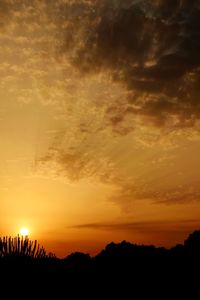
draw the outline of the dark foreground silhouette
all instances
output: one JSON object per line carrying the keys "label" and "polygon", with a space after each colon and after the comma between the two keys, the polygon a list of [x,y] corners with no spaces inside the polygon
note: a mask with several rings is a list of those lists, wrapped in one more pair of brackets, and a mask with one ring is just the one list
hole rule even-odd
{"label": "dark foreground silhouette", "polygon": [[0,239],[0,287],[6,290],[10,300],[12,293],[18,300],[18,296],[25,299],[35,296],[39,299],[137,299],[175,299],[200,299],[200,231],[194,231],[186,240],[183,245],[177,245],[171,249],[159,248],[152,246],[136,245],[124,241],[119,244],[111,243],[102,251],[96,256],[92,258],[90,255],[76,252],[63,259],[59,259],[51,254],[46,254],[45,250],[35,242],[17,237],[13,239],[9,238]]}

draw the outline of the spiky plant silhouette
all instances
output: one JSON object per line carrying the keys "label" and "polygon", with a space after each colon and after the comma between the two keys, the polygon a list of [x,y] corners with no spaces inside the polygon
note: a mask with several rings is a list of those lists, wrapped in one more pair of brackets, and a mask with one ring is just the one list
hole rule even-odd
{"label": "spiky plant silhouette", "polygon": [[45,258],[49,257],[46,253],[44,247],[40,246],[37,240],[33,241],[32,241],[27,237],[22,237],[18,236],[13,238],[5,236],[7,237],[0,238],[0,258],[7,257],[28,257],[37,259],[41,258]]}

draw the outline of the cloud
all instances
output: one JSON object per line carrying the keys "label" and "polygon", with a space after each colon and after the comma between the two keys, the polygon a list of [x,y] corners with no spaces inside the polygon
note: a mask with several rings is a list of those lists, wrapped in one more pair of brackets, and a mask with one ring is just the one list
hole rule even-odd
{"label": "cloud", "polygon": [[[145,119],[146,122],[152,122],[157,126],[193,126],[200,115],[199,97],[200,63],[199,55],[200,47],[200,5],[198,1],[138,1],[134,0],[116,1],[75,1],[65,4],[65,14],[66,22],[65,41],[62,46],[62,53],[69,53],[72,64],[78,68],[82,74],[91,74],[103,72],[109,72],[114,80],[122,84],[129,93],[128,101],[132,109],[132,113]],[[114,117],[114,123],[121,121],[120,117]]]}
{"label": "cloud", "polygon": [[[52,106],[51,119],[52,128],[57,133],[42,137],[44,148],[40,154],[36,154],[36,162],[41,170],[52,171],[73,181],[88,178],[106,183],[115,188],[116,192],[110,200],[124,207],[132,207],[133,200],[142,199],[158,202],[173,203],[182,203],[188,201],[198,201],[200,194],[198,184],[192,175],[189,183],[177,178],[176,174],[179,167],[172,169],[170,164],[176,164],[178,155],[165,161],[167,148],[170,158],[174,147],[182,146],[183,142],[178,140],[180,136],[184,141],[192,136],[194,125],[199,136],[198,120],[200,112],[199,97],[200,61],[199,56],[200,8],[199,1],[123,0],[70,0],[20,1],[4,0],[0,2],[1,30],[0,64],[1,98],[16,101],[21,105],[38,103],[44,105],[44,123],[50,111],[48,106]],[[162,186],[157,186],[162,173],[167,178]],[[192,160],[184,155],[180,163]],[[198,162],[188,168],[195,169]],[[175,187],[172,181],[178,184]]]}
{"label": "cloud", "polygon": [[43,51],[43,57],[53,57],[53,52],[58,60],[64,55],[71,63],[72,67],[78,69],[82,75],[110,74],[113,80],[123,87],[126,92],[122,102],[107,102],[108,108],[107,112],[110,123],[119,134],[126,134],[133,130],[135,126],[122,126],[123,121],[128,117],[135,121],[139,117],[145,124],[152,123],[157,126],[186,127],[194,126],[200,115],[199,95],[200,63],[199,55],[200,47],[200,5],[198,1],[177,0],[173,1],[159,0],[150,1],[146,0],[101,0],[92,1],[88,0],[50,1],[16,1],[2,0],[0,6],[0,14],[3,26],[13,30],[14,35],[23,26],[24,30],[23,35],[17,35],[14,41],[18,46],[31,45],[32,49],[37,46],[42,55],[41,47]]}
{"label": "cloud", "polygon": [[96,223],[80,224],[68,227],[68,228],[84,230],[100,230],[107,231],[122,231],[135,233],[134,232],[149,234],[154,234],[158,233],[162,234],[164,232],[181,232],[188,231],[193,228],[194,229],[199,226],[199,222],[198,220],[194,220],[186,219],[187,220],[167,221],[137,221],[133,222],[115,223]]}
{"label": "cloud", "polygon": [[[29,67],[34,65],[41,64],[41,58],[45,59],[50,68],[55,68],[57,64],[52,65],[53,55],[61,65],[67,80],[70,68],[79,70],[81,75],[80,80],[86,77],[90,80],[92,76],[99,74],[109,77],[125,90],[121,101],[113,101],[110,97],[107,101],[107,108],[105,114],[116,134],[126,135],[135,129],[135,124],[138,120],[147,125],[151,123],[158,127],[182,128],[194,126],[199,119],[200,113],[199,97],[200,61],[199,56],[200,44],[199,40],[200,18],[200,7],[198,1],[134,0],[97,0],[41,1],[34,0],[29,3],[25,1],[16,2],[3,0],[0,6],[0,15],[2,11],[2,22],[9,28],[8,33],[12,28],[15,39],[12,35],[8,36],[18,45],[17,51],[24,54],[29,45],[32,49],[39,49],[39,57],[29,57]],[[63,56],[67,60],[68,66],[64,66]],[[55,97],[52,92],[43,97]],[[18,31],[21,31],[23,25],[24,33],[19,35]]]}
{"label": "cloud", "polygon": [[145,200],[155,204],[164,204],[171,205],[198,202],[200,198],[200,194],[199,181],[195,181],[184,184],[179,185],[176,181],[176,185],[170,184],[162,186],[158,186],[155,179],[152,183],[147,179],[143,178],[142,182],[137,182],[131,184],[127,182],[121,186],[119,184],[118,192],[109,198],[111,202],[118,203],[127,213],[133,209],[133,204],[135,200]]}
{"label": "cloud", "polygon": [[105,236],[110,233],[116,238],[112,238],[119,242],[120,237],[126,237],[126,239],[130,240],[138,244],[143,244],[144,240],[146,244],[152,244],[152,240],[156,241],[156,246],[164,246],[168,247],[173,246],[178,243],[182,243],[190,232],[198,228],[200,224],[198,220],[186,219],[179,220],[173,221],[168,220],[168,221],[163,220],[153,221],[144,221],[126,222],[122,222],[110,223],[112,222],[104,223],[98,223],[78,224],[67,228],[73,230],[73,229],[85,232],[93,230],[98,233],[102,232]]}
{"label": "cloud", "polygon": [[0,4],[0,28],[1,30],[4,29],[9,21],[9,19],[11,11],[12,4],[8,1],[2,0]]}

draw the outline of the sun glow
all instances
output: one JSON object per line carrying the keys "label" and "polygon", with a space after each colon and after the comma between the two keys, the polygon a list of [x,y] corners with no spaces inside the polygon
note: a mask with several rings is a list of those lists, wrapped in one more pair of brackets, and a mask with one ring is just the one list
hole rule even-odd
{"label": "sun glow", "polygon": [[29,234],[29,229],[24,227],[20,229],[20,235],[24,236],[28,236]]}

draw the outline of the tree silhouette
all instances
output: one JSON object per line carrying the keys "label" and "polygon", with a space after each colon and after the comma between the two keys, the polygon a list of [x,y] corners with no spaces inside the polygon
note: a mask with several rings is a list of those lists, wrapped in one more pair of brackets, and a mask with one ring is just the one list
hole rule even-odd
{"label": "tree silhouette", "polygon": [[189,236],[185,241],[184,243],[185,249],[191,253],[196,254],[200,254],[200,231],[196,231],[198,230],[195,231],[189,235]]}

